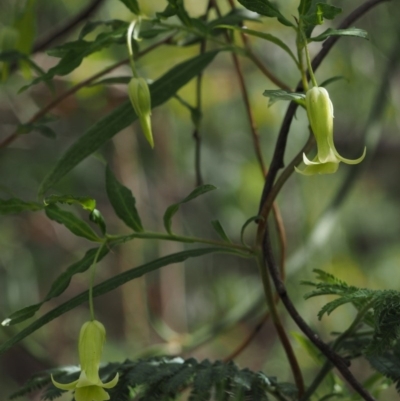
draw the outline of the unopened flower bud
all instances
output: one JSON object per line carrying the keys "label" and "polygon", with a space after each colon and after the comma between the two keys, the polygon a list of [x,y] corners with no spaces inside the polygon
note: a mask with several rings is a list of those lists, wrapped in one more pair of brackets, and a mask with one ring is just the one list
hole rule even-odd
{"label": "unopened flower bud", "polygon": [[151,126],[151,98],[149,88],[147,83],[145,79],[141,77],[135,77],[131,79],[128,85],[128,94],[133,107],[138,117],[144,134],[146,138],[152,147],[154,147],[154,143]]}

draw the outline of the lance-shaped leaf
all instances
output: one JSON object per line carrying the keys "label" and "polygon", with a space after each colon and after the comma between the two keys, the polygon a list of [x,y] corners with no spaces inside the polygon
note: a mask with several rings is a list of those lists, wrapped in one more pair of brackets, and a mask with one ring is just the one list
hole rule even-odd
{"label": "lance-shaped leaf", "polygon": [[91,228],[90,226],[70,212],[65,211],[53,204],[47,206],[45,210],[48,217],[53,220],[63,225],[76,235],[87,239],[96,242],[100,242],[101,240]]}
{"label": "lance-shaped leaf", "polygon": [[229,243],[233,243],[232,242],[226,233],[222,225],[219,220],[212,220],[211,223],[214,229],[223,240]]}
{"label": "lance-shaped leaf", "polygon": [[[54,168],[45,178],[40,187],[39,194],[42,194],[59,181],[67,173],[88,156],[94,152],[102,145],[123,129],[127,127],[138,118],[132,107],[130,101],[128,100],[94,125],[73,144],[60,159]],[[151,103],[153,108],[160,105],[169,99],[182,87],[209,65],[219,51],[215,51],[207,52],[175,66],[150,86],[151,98]]]}
{"label": "lance-shaped leaf", "polygon": [[[93,289],[93,298],[109,292],[132,280],[165,266],[182,262],[192,257],[199,257],[207,254],[216,253],[229,253],[243,257],[248,256],[242,252],[227,248],[214,247],[210,248],[202,248],[184,251],[166,256],[119,274],[97,285]],[[9,339],[0,345],[0,355],[17,343],[59,316],[88,301],[88,291],[85,291],[50,311],[38,319]]]}
{"label": "lance-shaped leaf", "polygon": [[108,197],[118,217],[130,228],[137,232],[142,232],[143,230],[141,220],[136,208],[136,201],[131,191],[120,183],[115,177],[113,173],[107,165],[106,172],[106,189]]}
{"label": "lance-shaped leaf", "polygon": [[173,235],[171,228],[172,224],[172,218],[177,211],[178,211],[181,204],[188,202],[193,199],[203,194],[212,190],[216,189],[216,187],[212,185],[206,184],[207,185],[202,185],[196,188],[186,197],[181,201],[168,207],[165,213],[163,218],[164,222],[164,226],[167,232],[171,235]]}
{"label": "lance-shaped leaf", "polygon": [[275,36],[274,35],[258,31],[240,27],[227,25],[219,25],[215,27],[218,28],[222,28],[229,29],[241,32],[247,35],[255,36],[271,42],[275,44],[281,48],[283,50],[292,58],[296,65],[298,65],[298,62],[295,56],[291,50],[282,40]]}
{"label": "lance-shaped leaf", "polygon": [[57,297],[63,293],[68,287],[72,278],[75,274],[82,273],[88,270],[95,260],[96,254],[98,263],[110,250],[108,246],[103,246],[99,252],[98,248],[94,248],[87,251],[83,258],[70,266],[62,273],[58,276],[51,286],[49,291],[42,302],[26,307],[15,312],[8,316],[2,323],[4,325],[10,326],[24,321],[34,316],[43,304],[53,298]]}
{"label": "lance-shaped leaf", "polygon": [[26,202],[20,199],[16,198],[12,198],[10,199],[0,199],[0,214],[4,215],[8,214],[12,214],[19,213],[25,211],[36,211],[40,210],[44,208],[44,206],[38,203],[34,202]]}
{"label": "lance-shaped leaf", "polygon": [[169,4],[163,12],[157,13],[157,16],[163,18],[167,18],[172,16],[177,15],[183,24],[187,26],[191,26],[192,22],[192,21],[184,6],[184,1],[182,0],[167,0]]}
{"label": "lance-shaped leaf", "polygon": [[141,14],[140,13],[140,10],[139,5],[137,0],[120,0],[131,12],[137,15]]}
{"label": "lance-shaped leaf", "polygon": [[368,34],[365,30],[356,28],[341,29],[337,30],[329,28],[328,29],[319,35],[315,37],[310,38],[309,41],[315,41],[313,42],[323,41],[329,37],[332,36],[348,36],[359,37],[364,39],[368,39]]}
{"label": "lance-shaped leaf", "polygon": [[126,31],[128,25],[127,23],[123,26],[110,32],[104,32],[99,34],[94,41],[77,40],[77,41],[67,43],[58,47],[49,50],[48,54],[54,57],[60,57],[61,59],[57,65],[51,68],[44,74],[35,79],[29,84],[23,87],[20,91],[25,90],[31,86],[39,83],[42,81],[48,82],[57,75],[61,76],[69,74],[81,64],[84,58],[90,55],[114,44],[121,44],[125,43]]}
{"label": "lance-shaped leaf", "polygon": [[92,212],[96,207],[96,200],[89,197],[78,197],[70,195],[51,195],[48,197],[46,197],[44,201],[45,205],[49,205],[58,203],[72,205],[76,204],[81,206],[85,210]]}
{"label": "lance-shaped leaf", "polygon": [[261,15],[278,19],[278,21],[287,26],[294,26],[294,24],[285,18],[280,12],[276,6],[267,0],[239,0],[239,3],[243,5],[244,7]]}
{"label": "lance-shaped leaf", "polygon": [[305,94],[304,93],[300,93],[290,92],[283,90],[265,90],[262,95],[269,98],[269,106],[278,101],[284,100],[285,101],[294,101],[297,103],[304,103],[305,98]]}

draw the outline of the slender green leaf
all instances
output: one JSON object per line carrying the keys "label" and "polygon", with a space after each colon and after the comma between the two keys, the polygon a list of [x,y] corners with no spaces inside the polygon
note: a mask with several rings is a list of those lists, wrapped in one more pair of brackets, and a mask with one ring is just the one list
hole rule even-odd
{"label": "slender green leaf", "polygon": [[221,25],[233,25],[242,26],[243,22],[247,20],[255,22],[261,22],[259,15],[246,9],[236,8],[227,14],[213,20],[208,23],[209,30],[215,29],[216,26]]}
{"label": "slender green leaf", "polygon": [[157,16],[163,18],[167,18],[172,16],[177,15],[178,17],[184,25],[189,26],[193,25],[192,24],[192,20],[186,10],[184,6],[184,1],[182,0],[167,0],[169,4],[168,5],[164,11],[160,13],[157,13]]}
{"label": "slender green leaf", "polygon": [[[86,132],[78,141],[73,144],[61,158],[56,165],[45,178],[40,187],[39,194],[42,194],[59,181],[67,173],[88,156],[94,152],[102,145],[137,119],[136,115],[129,100],[99,121]],[[159,106],[173,96],[179,89],[185,85],[207,67],[217,54],[218,50],[205,53],[175,66],[150,86],[151,98],[151,103],[153,108]]]}
{"label": "slender green leaf", "polygon": [[294,101],[298,103],[301,103],[305,98],[305,94],[301,93],[290,92],[283,90],[265,90],[262,95],[269,98],[269,106],[270,106],[274,103],[281,100],[290,101]]}
{"label": "slender green leaf", "polygon": [[118,217],[130,228],[137,232],[142,232],[143,228],[140,217],[135,206],[136,202],[135,198],[133,196],[131,191],[120,183],[115,177],[113,173],[107,165],[106,172],[106,189],[108,197]]}
{"label": "slender green leaf", "polygon": [[102,241],[89,226],[83,221],[71,213],[60,209],[54,204],[50,204],[45,208],[46,214],[50,219],[62,224],[67,228],[73,233],[78,236],[85,238],[91,241],[97,242]]}
{"label": "slender green leaf", "polygon": [[[213,247],[211,248],[202,248],[184,251],[166,256],[119,274],[97,285],[93,289],[93,296],[96,297],[102,295],[111,291],[132,280],[165,266],[182,262],[192,257],[199,257],[207,254],[216,253],[231,253],[239,256],[243,256],[243,254],[232,249]],[[38,319],[9,339],[0,346],[0,355],[17,343],[59,316],[88,301],[88,291],[85,291],[50,311]],[[8,323],[4,322],[1,324],[5,325]]]}
{"label": "slender green leaf", "polygon": [[115,20],[99,21],[89,21],[85,24],[80,33],[78,39],[82,39],[97,28],[100,27],[111,27],[112,30],[116,30],[122,27],[127,28],[128,24],[127,22],[121,20],[117,20],[113,19]]}
{"label": "slender green leaf", "polygon": [[35,6],[36,0],[27,0],[24,7],[22,13],[18,17],[13,26],[18,30],[18,40],[15,48],[22,53],[26,54],[30,54],[35,38],[36,29],[35,25],[35,12],[34,8]]}
{"label": "slender green leaf", "polygon": [[212,220],[211,223],[213,227],[220,237],[225,241],[229,243],[233,243],[232,242],[226,233],[220,222],[217,220]]}
{"label": "slender green leaf", "polygon": [[[67,289],[73,276],[73,275],[87,271],[94,262],[96,255],[98,252],[98,248],[93,248],[86,252],[86,253],[82,259],[68,267],[53,283],[49,291],[42,302],[26,307],[11,314],[8,318],[3,321],[3,325],[10,326],[24,321],[34,316],[43,304],[51,299],[59,296]],[[103,246],[97,258],[98,263],[109,251],[109,247]]]}
{"label": "slender green leaf", "polygon": [[359,37],[364,39],[368,39],[368,34],[365,30],[356,28],[341,29],[337,30],[329,28],[328,29],[319,35],[315,37],[311,37],[308,41],[320,42],[318,41],[323,41],[329,37],[332,36],[350,36]]}
{"label": "slender green leaf", "polygon": [[266,40],[271,42],[275,44],[285,51],[294,61],[297,66],[298,62],[295,56],[289,47],[281,40],[275,36],[271,34],[261,32],[245,28],[237,27],[238,26],[223,25],[219,25],[215,27],[218,28],[222,28],[229,29],[241,32],[245,34],[258,37]]}
{"label": "slender green leaf", "polygon": [[76,204],[81,206],[84,209],[91,212],[96,208],[96,200],[89,197],[78,197],[70,195],[51,195],[46,197],[44,201],[45,205],[57,204],[58,203],[72,205]]}
{"label": "slender green leaf", "polygon": [[128,84],[132,78],[132,76],[122,76],[120,77],[116,77],[108,78],[101,80],[95,82],[89,85],[91,87],[99,85],[103,85],[122,84]]}
{"label": "slender green leaf", "polygon": [[206,184],[207,185],[202,185],[196,188],[186,197],[181,201],[168,207],[165,213],[163,218],[164,222],[164,226],[166,230],[169,234],[173,235],[171,230],[172,222],[172,218],[177,211],[179,210],[179,206],[184,203],[188,202],[193,199],[199,196],[212,190],[216,189],[216,187],[212,185]]}
{"label": "slender green leaf", "polygon": [[139,5],[137,0],[118,0],[120,1],[133,13],[137,15],[141,14],[140,13],[140,10]]}
{"label": "slender green leaf", "polygon": [[0,199],[0,214],[4,215],[7,214],[12,214],[19,213],[25,211],[36,211],[40,210],[44,208],[44,206],[38,203],[34,202],[26,202],[20,199],[14,198],[9,199]]}
{"label": "slender green leaf", "polygon": [[277,18],[283,25],[290,26],[294,26],[294,24],[285,18],[280,12],[276,6],[267,0],[239,0],[239,3],[243,5],[246,8],[257,13],[268,17]]}
{"label": "slender green leaf", "polygon": [[342,76],[335,76],[330,78],[329,78],[322,82],[319,86],[324,87],[325,87],[335,82],[340,80],[344,80],[348,81],[348,79],[346,77]]}
{"label": "slender green leaf", "polygon": [[43,81],[49,81],[57,75],[61,76],[69,74],[81,64],[84,58],[90,55],[114,44],[125,44],[125,39],[127,26],[128,24],[110,32],[104,32],[99,34],[94,41],[89,42],[84,40],[79,40],[67,43],[58,47],[52,49],[47,53],[54,57],[61,57],[61,59],[57,65],[51,68],[44,74],[36,78],[29,84],[23,87],[20,91],[25,90],[31,86],[39,83]]}

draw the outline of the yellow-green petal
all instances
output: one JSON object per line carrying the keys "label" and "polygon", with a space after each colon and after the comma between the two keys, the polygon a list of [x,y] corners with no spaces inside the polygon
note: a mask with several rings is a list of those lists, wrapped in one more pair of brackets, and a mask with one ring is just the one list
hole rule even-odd
{"label": "yellow-green petal", "polygon": [[107,389],[115,387],[118,382],[119,378],[119,374],[117,373],[115,377],[110,381],[106,383],[101,383],[100,387],[107,388]]}
{"label": "yellow-green petal", "polygon": [[74,390],[78,382],[78,380],[74,381],[70,383],[60,383],[56,381],[53,377],[53,375],[51,375],[51,379],[54,386],[62,390]]}
{"label": "yellow-green petal", "polygon": [[77,388],[74,395],[76,401],[105,401],[110,399],[110,397],[108,393],[102,388],[98,386],[87,386],[85,387]]}

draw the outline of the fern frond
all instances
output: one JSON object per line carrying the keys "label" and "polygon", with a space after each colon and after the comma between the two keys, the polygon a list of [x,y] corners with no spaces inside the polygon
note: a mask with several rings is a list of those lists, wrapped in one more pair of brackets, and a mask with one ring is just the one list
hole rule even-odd
{"label": "fern frond", "polygon": [[[126,361],[122,363],[112,363],[102,366],[99,371],[99,375],[104,381],[108,381],[118,372],[120,377],[116,386],[109,390],[110,398],[114,401],[127,401],[133,399],[147,401],[171,401],[178,398],[182,390],[190,389],[189,401],[269,401],[268,393],[272,394],[279,399],[292,400],[297,400],[297,389],[293,384],[279,383],[275,378],[269,377],[261,372],[254,372],[247,369],[240,370],[233,362],[226,363],[219,361],[212,363],[207,360],[200,363],[192,358],[185,360],[178,357],[151,357],[151,358],[135,361]],[[53,400],[59,397],[64,392],[52,386],[48,372],[44,372],[37,376],[43,380],[40,387],[46,386],[42,397],[46,400]],[[63,368],[52,371],[63,382],[70,382],[77,379],[79,375],[79,369],[75,368]],[[28,383],[20,392],[24,389],[24,394],[36,387]]]}

